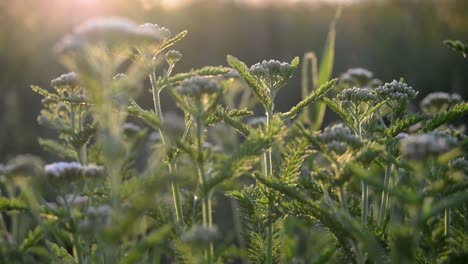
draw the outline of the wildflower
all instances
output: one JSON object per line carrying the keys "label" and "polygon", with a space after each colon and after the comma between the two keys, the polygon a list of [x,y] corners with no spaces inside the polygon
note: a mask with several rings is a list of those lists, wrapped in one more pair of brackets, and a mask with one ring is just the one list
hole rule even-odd
{"label": "wildflower", "polygon": [[196,118],[203,118],[207,117],[210,112],[214,110],[214,107],[218,100],[221,91],[221,87],[219,83],[207,77],[196,76],[185,80],[181,82],[181,83],[176,89],[176,93],[182,97],[176,96],[177,99],[182,108]]}
{"label": "wildflower", "polygon": [[461,171],[465,173],[466,175],[468,172],[468,161],[463,157],[461,157],[456,159],[451,162],[452,168],[457,171]]}
{"label": "wildflower", "polygon": [[265,89],[269,92],[275,92],[279,90],[284,85],[284,81],[289,78],[291,73],[292,67],[289,63],[284,62],[280,62],[276,60],[271,60],[267,61],[265,60],[260,63],[255,64],[249,69],[250,73],[259,79],[263,85],[264,89]]}
{"label": "wildflower", "polygon": [[166,60],[169,65],[173,65],[177,62],[182,58],[182,54],[178,51],[174,50],[169,50],[166,54],[165,56]]}
{"label": "wildflower", "polygon": [[377,86],[381,84],[380,80],[374,78],[374,76],[372,72],[366,69],[362,68],[353,68],[349,69],[344,73],[340,76],[340,83],[350,87],[358,86],[359,87],[367,87],[372,88]]}
{"label": "wildflower", "polygon": [[42,161],[38,158],[31,155],[19,155],[12,159],[5,165],[0,165],[0,173],[12,178],[19,177],[41,175]]}
{"label": "wildflower", "polygon": [[141,128],[137,125],[133,123],[125,123],[123,126],[123,131],[124,135],[130,138],[135,137],[141,130]]}
{"label": "wildflower", "polygon": [[262,116],[254,116],[256,117],[251,117],[247,120],[247,124],[253,127],[258,127],[263,125],[266,121],[266,117]]}
{"label": "wildflower", "polygon": [[149,135],[148,140],[154,144],[156,143],[160,143],[162,141],[160,133],[156,131],[153,132]]}
{"label": "wildflower", "polygon": [[60,197],[58,197],[58,203],[62,205],[74,206],[78,206],[83,205],[87,203],[89,199],[87,196],[83,196],[72,194],[68,194],[64,197],[66,198]]}
{"label": "wildflower", "polygon": [[192,228],[182,235],[181,239],[186,242],[198,243],[203,244],[207,244],[213,241],[217,238],[219,232],[217,226],[209,227],[205,227],[200,225],[196,225],[192,227]]}
{"label": "wildflower", "polygon": [[140,25],[139,28],[145,30],[143,31],[151,32],[160,36],[164,39],[166,39],[170,38],[172,34],[170,30],[164,27],[162,27],[156,24],[148,23],[147,23]]}
{"label": "wildflower", "polygon": [[101,178],[105,176],[105,170],[103,166],[93,165],[95,164],[90,164],[83,167],[83,176],[86,178],[96,179]]}
{"label": "wildflower", "polygon": [[400,145],[400,149],[403,155],[408,158],[416,160],[421,160],[426,158],[430,156],[436,156],[442,154],[450,149],[450,145],[448,141],[445,137],[438,136],[434,134],[420,134],[418,135],[411,135],[401,140]]}
{"label": "wildflower", "polygon": [[184,80],[176,89],[179,94],[186,96],[195,98],[199,98],[206,94],[212,94],[217,93],[221,89],[218,83],[208,78],[199,76],[197,76]]}
{"label": "wildflower", "polygon": [[345,153],[349,149],[354,149],[352,150],[358,149],[362,146],[362,142],[361,138],[353,133],[350,128],[342,124],[338,124],[333,126],[324,128],[324,131],[317,136],[318,140],[326,145],[329,151],[341,155]]}
{"label": "wildflower", "polygon": [[411,87],[405,83],[401,81],[398,81],[394,80],[390,83],[386,83],[383,85],[375,89],[376,94],[381,98],[385,100],[386,99],[388,99],[396,101],[408,101],[413,99],[417,96],[418,92],[417,92]]}
{"label": "wildflower", "polygon": [[341,102],[343,108],[349,108],[354,105],[355,106],[356,106],[362,103],[366,103],[369,105],[377,101],[378,97],[369,89],[365,88],[359,88],[353,87],[355,88],[344,89],[341,94],[337,95],[337,99]]}
{"label": "wildflower", "polygon": [[111,218],[112,212],[112,208],[108,205],[99,205],[101,206],[87,208],[89,209],[88,210],[86,214],[86,218],[80,223],[79,222],[78,228],[83,231],[89,231],[101,229],[106,227],[110,225],[112,220]]}
{"label": "wildflower", "polygon": [[449,108],[454,105],[459,103],[463,101],[460,95],[455,93],[451,94],[446,93],[442,92],[429,93],[421,102],[420,106],[424,113],[434,115]]}
{"label": "wildflower", "polygon": [[68,51],[82,48],[85,44],[108,43],[106,44],[121,43],[129,43],[141,41],[157,42],[158,43],[164,40],[168,34],[168,30],[163,28],[157,31],[154,25],[150,27],[146,25],[140,26],[128,19],[119,17],[100,17],[86,21],[75,28],[73,34],[65,36],[57,45],[56,48],[57,53],[64,53]]}
{"label": "wildflower", "polygon": [[66,181],[66,182],[75,180],[81,178],[82,173],[84,168],[83,167],[80,163],[74,162],[55,162],[57,163],[53,163],[46,165],[44,169],[46,174],[52,181]]}
{"label": "wildflower", "polygon": [[71,72],[63,74],[56,78],[51,81],[51,86],[54,87],[71,87],[71,88],[75,87],[79,85],[79,75],[76,73],[74,72]]}

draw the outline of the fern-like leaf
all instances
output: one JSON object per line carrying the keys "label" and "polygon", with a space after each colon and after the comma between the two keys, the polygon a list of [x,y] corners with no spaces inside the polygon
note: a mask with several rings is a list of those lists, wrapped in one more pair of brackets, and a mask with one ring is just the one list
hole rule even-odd
{"label": "fern-like leaf", "polygon": [[462,42],[458,40],[446,40],[445,39],[444,44],[453,50],[458,52],[462,54],[466,59],[468,55],[468,44]]}
{"label": "fern-like leaf", "polygon": [[55,255],[57,257],[65,263],[70,264],[77,264],[77,263],[74,259],[67,251],[67,250],[62,247],[61,247],[55,243],[48,241],[46,241],[47,247],[48,247],[50,251],[52,251]]}
{"label": "fern-like leaf", "polygon": [[456,105],[455,105],[449,109],[437,115],[433,118],[426,124],[422,130],[424,131],[422,132],[428,132],[433,130],[444,124],[451,122],[466,114],[468,114],[468,103],[464,102],[461,103]]}
{"label": "fern-like leaf", "polygon": [[282,113],[283,117],[292,118],[293,118],[298,115],[301,111],[311,103],[319,99],[329,90],[335,85],[338,79],[334,79],[327,82],[322,85],[316,90],[309,95],[295,106],[291,108],[291,110],[283,114]]}
{"label": "fern-like leaf", "polygon": [[273,103],[269,97],[263,89],[261,84],[258,82],[254,76],[250,74],[248,67],[243,62],[232,56],[228,54],[227,59],[230,66],[237,70],[240,75],[252,90],[257,98],[261,103],[265,109],[271,109],[273,104]]}

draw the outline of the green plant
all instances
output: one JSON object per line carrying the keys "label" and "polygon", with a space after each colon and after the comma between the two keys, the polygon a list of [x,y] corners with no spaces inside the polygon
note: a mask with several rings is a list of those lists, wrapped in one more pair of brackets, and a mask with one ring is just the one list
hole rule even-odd
{"label": "green plant", "polygon": [[[302,100],[284,113],[274,108],[277,91],[286,87],[300,63],[296,56],[290,63],[268,60],[249,66],[230,55],[226,59],[231,68],[210,66],[174,74],[175,66],[182,57],[180,52],[167,49],[186,36],[185,30],[172,38],[169,30],[154,24],[139,25],[123,18],[99,18],[80,25],[56,47],[59,57],[71,71],[51,81],[51,89],[31,88],[43,97],[39,123],[55,131],[58,139],[38,139],[43,147],[62,160],[46,164],[38,157],[19,156],[0,165],[0,230],[1,234],[0,263],[229,263],[246,261],[258,263],[457,263],[466,258],[468,250],[466,243],[468,140],[462,129],[451,123],[468,113],[468,105],[458,94],[434,93],[421,100],[420,112],[407,111],[419,93],[402,80],[383,83],[366,69],[349,69],[338,78],[330,80],[333,61],[334,21],[331,28],[320,74],[313,74],[313,90],[305,75]],[[161,93],[168,93],[183,116],[170,115],[161,108]],[[343,119],[321,129],[325,105]],[[149,92],[153,101],[151,109],[144,109],[138,99],[139,92]],[[315,56],[305,55],[302,74],[309,76],[307,63],[313,62],[312,72],[317,72]],[[260,103],[265,115],[253,117],[255,103]],[[149,79],[150,89],[140,89],[145,78]]]}

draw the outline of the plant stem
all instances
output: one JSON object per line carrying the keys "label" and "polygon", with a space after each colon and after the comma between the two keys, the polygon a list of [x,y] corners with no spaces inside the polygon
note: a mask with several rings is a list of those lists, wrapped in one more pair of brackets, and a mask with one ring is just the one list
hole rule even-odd
{"label": "plant stem", "polygon": [[445,209],[444,214],[444,235],[447,236],[449,235],[450,223],[450,208],[446,208],[448,209]]}
{"label": "plant stem", "polygon": [[362,180],[361,182],[362,192],[362,198],[361,205],[362,209],[361,218],[361,224],[364,228],[366,226],[368,211],[368,205],[369,207],[368,200],[368,184],[366,180]]}
{"label": "plant stem", "polygon": [[[266,232],[266,264],[270,264],[272,263],[273,253],[273,234],[272,226],[268,224]],[[271,147],[265,151],[264,154],[264,158],[265,172],[266,178],[268,178],[272,176],[272,149]],[[264,129],[268,130],[270,125],[273,112],[272,108],[271,110],[267,110],[266,115],[266,128]],[[270,208],[268,208],[268,215],[270,212]]]}
{"label": "plant stem", "polygon": [[[197,171],[202,184],[203,192],[204,193],[202,207],[202,212],[203,226],[206,228],[212,228],[212,208],[211,204],[210,193],[207,187],[207,180],[204,168],[203,145],[202,139],[203,127],[203,122],[201,118],[197,118],[196,142],[197,146],[197,158],[196,162],[197,166]],[[212,262],[212,258],[214,249],[213,247],[213,243],[209,243],[209,248],[205,251],[206,263],[211,264]]]}
{"label": "plant stem", "polygon": [[389,186],[392,165],[389,161],[389,163],[387,163],[384,180],[384,188],[382,192],[381,203],[378,220],[379,225],[382,226],[386,216],[387,212],[386,213],[387,210],[389,194],[388,190]]}
{"label": "plant stem", "polygon": [[[176,219],[179,224],[183,224],[183,213],[181,201],[180,196],[180,192],[178,184],[176,184],[173,178],[173,161],[169,161],[167,165],[168,167],[169,173],[171,176],[171,186],[173,197],[175,211],[176,215]],[[157,87],[157,83],[156,76],[153,70],[149,76],[152,88],[153,99],[154,107],[156,113],[162,123],[164,122],[164,119],[162,113],[160,98],[160,92]],[[168,147],[168,141],[167,141],[163,130],[159,128],[159,131],[163,145]]]}

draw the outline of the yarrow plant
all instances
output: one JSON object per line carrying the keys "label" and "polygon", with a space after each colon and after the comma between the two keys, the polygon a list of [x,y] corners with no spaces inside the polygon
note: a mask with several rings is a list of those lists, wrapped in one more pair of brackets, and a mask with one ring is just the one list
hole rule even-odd
{"label": "yarrow plant", "polygon": [[[138,24],[125,18],[103,17],[90,20],[78,26],[58,43],[55,49],[60,60],[69,71],[52,80],[49,88],[31,87],[43,98],[38,123],[55,132],[50,138],[39,138],[39,144],[52,155],[45,159],[24,155],[0,163],[0,263],[192,263],[461,263],[467,256],[466,221],[468,216],[467,139],[463,127],[456,127],[456,120],[468,113],[468,105],[458,94],[432,93],[420,101],[420,111],[415,111],[418,92],[402,80],[383,83],[370,71],[355,67],[332,79],[336,17],[331,26],[319,68],[314,53],[306,53],[302,66],[302,99],[284,113],[275,108],[275,99],[280,92],[288,93],[295,88],[288,85],[300,64],[298,56],[290,62],[267,60],[249,66],[230,54],[226,59],[230,67],[208,66],[186,72],[176,72],[183,53],[169,49],[186,36],[186,30],[174,35],[169,29],[156,24]],[[335,112],[342,119],[323,126],[325,109]],[[162,107],[161,98],[173,101],[179,110],[173,114]],[[140,101],[139,93],[148,93],[153,105],[147,110]],[[458,43],[451,43],[452,49],[463,50]],[[257,114],[256,103],[263,109]]]}

